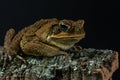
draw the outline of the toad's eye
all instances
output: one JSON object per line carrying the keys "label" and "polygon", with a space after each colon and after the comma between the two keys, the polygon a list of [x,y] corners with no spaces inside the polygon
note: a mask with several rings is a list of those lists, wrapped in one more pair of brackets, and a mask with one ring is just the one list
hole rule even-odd
{"label": "toad's eye", "polygon": [[64,31],[65,32],[69,30],[70,28],[70,26],[63,23],[61,23],[60,26],[61,31]]}

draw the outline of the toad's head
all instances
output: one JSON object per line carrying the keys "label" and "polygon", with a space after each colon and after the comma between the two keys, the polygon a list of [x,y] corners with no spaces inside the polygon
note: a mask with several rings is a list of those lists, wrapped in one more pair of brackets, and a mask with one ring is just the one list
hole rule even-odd
{"label": "toad's head", "polygon": [[[64,50],[68,49],[74,45],[74,44],[78,42],[85,37],[85,32],[83,27],[84,23],[84,20],[79,20],[75,21],[69,20],[64,19],[64,20],[51,19],[51,21],[49,18],[49,20],[46,24],[42,26],[40,30],[39,29],[37,33],[39,34],[40,38],[42,38],[43,42],[46,42],[44,43],[49,44],[57,47]],[[39,33],[39,31],[41,32],[43,33]]]}

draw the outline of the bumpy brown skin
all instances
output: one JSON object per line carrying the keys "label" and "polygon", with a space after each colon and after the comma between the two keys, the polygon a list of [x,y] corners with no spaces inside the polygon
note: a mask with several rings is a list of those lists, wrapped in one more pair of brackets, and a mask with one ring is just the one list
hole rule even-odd
{"label": "bumpy brown skin", "polygon": [[63,51],[67,49],[68,49],[74,45],[74,44],[78,42],[83,38],[84,38],[85,34],[83,27],[84,23],[84,20],[79,20],[75,21],[69,20],[59,20],[54,18],[52,19],[42,19],[38,21],[32,25],[26,27],[20,31],[16,34],[14,29],[9,29],[6,34],[5,38],[4,47],[4,51],[11,59],[13,55],[14,56],[17,55],[17,57],[23,59],[16,53],[21,49],[25,54],[29,55],[38,56],[47,56],[49,57],[59,55],[67,55],[67,53]]}

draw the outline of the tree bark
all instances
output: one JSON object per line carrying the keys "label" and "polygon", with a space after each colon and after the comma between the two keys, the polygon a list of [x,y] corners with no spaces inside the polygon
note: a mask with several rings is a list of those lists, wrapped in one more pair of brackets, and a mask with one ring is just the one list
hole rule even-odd
{"label": "tree bark", "polygon": [[24,64],[22,61],[16,58],[15,58],[11,61],[8,60],[6,54],[3,53],[3,47],[0,47],[0,80],[112,80],[112,76],[114,72],[118,69],[118,52],[110,50],[106,50],[90,49],[92,48],[87,49],[83,49],[81,50],[77,48],[77,50],[75,49],[70,49],[67,51],[69,55],[67,58],[63,56],[57,56],[49,58],[47,57],[37,57],[29,56],[25,55],[23,56],[28,63],[29,64]]}

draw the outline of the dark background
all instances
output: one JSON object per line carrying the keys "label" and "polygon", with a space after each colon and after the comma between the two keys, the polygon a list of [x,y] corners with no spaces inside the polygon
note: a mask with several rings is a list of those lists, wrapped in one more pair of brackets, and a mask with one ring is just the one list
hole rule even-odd
{"label": "dark background", "polygon": [[[106,49],[111,49],[119,52],[120,54],[120,40],[119,36],[120,32],[119,26],[120,27],[120,12],[119,2],[118,2],[114,0],[113,1],[107,0],[100,1],[96,0],[87,0],[89,1],[83,0],[0,0],[0,45],[4,45],[3,44],[5,33],[11,27],[16,29],[16,32],[24,27],[34,23],[36,21],[42,18],[47,18],[70,19],[74,20],[83,19],[85,20],[85,24],[86,38],[82,40],[79,44],[84,47],[87,48]],[[114,80],[120,80],[120,70],[117,70],[113,76]]]}

